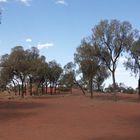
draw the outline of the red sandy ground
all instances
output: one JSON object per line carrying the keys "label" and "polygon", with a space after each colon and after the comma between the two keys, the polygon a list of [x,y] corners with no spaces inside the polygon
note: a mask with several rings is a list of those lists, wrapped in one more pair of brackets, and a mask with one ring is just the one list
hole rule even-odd
{"label": "red sandy ground", "polygon": [[137,100],[137,95],[118,95],[118,101],[116,102],[113,101],[111,96],[107,95],[95,95],[94,99],[91,100],[90,98],[82,95],[75,92],[75,94],[71,95],[62,96],[62,95],[50,97],[37,97],[20,100],[21,99],[0,99],[0,140],[140,140],[140,104]]}

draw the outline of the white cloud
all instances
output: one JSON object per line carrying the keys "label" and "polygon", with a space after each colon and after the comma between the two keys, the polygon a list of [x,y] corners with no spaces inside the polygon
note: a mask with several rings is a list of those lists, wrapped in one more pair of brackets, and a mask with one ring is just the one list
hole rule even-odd
{"label": "white cloud", "polygon": [[32,42],[32,39],[31,38],[27,38],[26,41],[27,42]]}
{"label": "white cloud", "polygon": [[[13,0],[16,2],[20,2],[27,6],[30,6],[30,2],[33,0]],[[0,3],[6,3],[11,0],[0,0]]]}
{"label": "white cloud", "polygon": [[47,43],[43,44],[39,44],[38,43],[37,48],[40,50],[44,48],[46,48],[46,49],[50,47],[53,47],[55,45],[52,43]]}
{"label": "white cloud", "polygon": [[64,0],[57,0],[56,3],[57,4],[67,5],[66,6],[68,5],[66,1]]}
{"label": "white cloud", "polygon": [[32,0],[19,0],[20,2],[27,6],[30,6],[30,1]]}
{"label": "white cloud", "polygon": [[0,0],[0,2],[9,2],[6,0]]}

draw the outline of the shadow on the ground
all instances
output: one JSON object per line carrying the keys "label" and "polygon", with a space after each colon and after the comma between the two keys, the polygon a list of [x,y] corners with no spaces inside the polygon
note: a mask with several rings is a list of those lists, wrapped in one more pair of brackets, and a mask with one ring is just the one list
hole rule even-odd
{"label": "shadow on the ground", "polygon": [[95,99],[105,101],[116,101],[131,102],[137,102],[135,103],[139,102],[139,100],[137,96],[135,95],[134,97],[134,95],[120,94],[116,94],[116,96],[115,96],[112,94],[105,94],[99,93],[101,94],[97,94],[93,95],[93,99]]}
{"label": "shadow on the ground", "polygon": [[0,123],[8,122],[9,121],[14,119],[15,120],[21,120],[19,119],[23,118],[36,115],[36,113],[30,112],[18,112],[14,110],[12,111],[0,111]]}
{"label": "shadow on the ground", "polygon": [[11,101],[0,101],[0,122],[4,122],[7,121],[14,119],[19,119],[35,115],[37,115],[37,114],[34,110],[37,108],[46,107],[47,105],[47,104],[32,102],[27,102]]}
{"label": "shadow on the ground", "polygon": [[0,110],[3,109],[8,110],[13,109],[11,110],[20,109],[20,110],[27,109],[31,109],[43,107],[48,105],[43,103],[29,102],[25,102],[11,101],[0,101]]}
{"label": "shadow on the ground", "polygon": [[103,136],[99,137],[101,136],[97,137],[94,137],[87,140],[140,140],[140,134],[139,136],[133,135],[135,136],[121,136],[118,134],[114,135],[106,136],[101,137]]}
{"label": "shadow on the ground", "polygon": [[59,95],[55,94],[57,95],[51,95],[47,96],[49,95],[43,96],[37,96],[31,97],[34,99],[48,99],[61,98],[69,95],[70,94],[61,95],[63,94]]}

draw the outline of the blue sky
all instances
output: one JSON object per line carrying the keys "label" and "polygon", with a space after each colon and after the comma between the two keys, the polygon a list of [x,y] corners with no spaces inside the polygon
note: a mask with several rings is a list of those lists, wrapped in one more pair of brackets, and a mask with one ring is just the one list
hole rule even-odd
{"label": "blue sky", "polygon": [[[112,19],[117,19],[121,21],[128,20],[133,26],[133,28],[140,30],[140,7],[140,0],[0,0],[0,7],[2,10],[2,23],[0,26],[0,55],[10,52],[11,48],[18,45],[22,45],[26,50],[32,46],[36,46],[40,49],[40,53],[46,56],[47,60],[49,61],[54,59],[63,66],[68,62],[73,60],[73,56],[83,37],[89,36],[91,33],[91,29],[102,20],[105,19],[111,20]],[[116,82],[125,82],[127,86],[137,87],[137,78],[130,76],[130,72],[126,72],[124,68],[120,64],[116,73]],[[107,80],[107,83],[112,83],[111,78]]]}

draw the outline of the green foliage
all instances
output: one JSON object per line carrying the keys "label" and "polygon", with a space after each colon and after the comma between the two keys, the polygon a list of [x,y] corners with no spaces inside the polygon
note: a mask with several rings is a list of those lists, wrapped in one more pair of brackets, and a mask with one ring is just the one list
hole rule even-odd
{"label": "green foliage", "polygon": [[60,79],[59,84],[63,86],[61,87],[65,87],[67,90],[72,89],[73,85],[74,85],[75,73],[75,69],[76,65],[74,63],[70,62],[66,64],[63,69],[63,74],[62,74]]}
{"label": "green foliage", "polygon": [[[84,39],[81,44],[77,49],[75,55],[75,61],[79,66],[79,71],[81,71],[83,78],[85,82],[86,84],[87,82],[87,88],[90,90],[91,94],[91,98],[93,95],[92,96],[93,88],[94,86],[95,88],[95,84],[99,86],[97,87],[100,88],[105,78],[108,77],[107,73],[106,68],[102,69],[103,66],[104,68],[104,64],[100,57],[98,55],[99,50],[97,45],[95,43],[93,44],[90,42],[91,40]],[[102,74],[102,78],[101,76]]]}
{"label": "green foliage", "polygon": [[[117,84],[116,82],[116,91],[121,93],[134,94],[136,93],[136,89],[135,91],[132,87],[128,87],[123,83],[121,83]],[[114,90],[113,89],[113,85],[109,85],[109,86],[105,88],[105,92],[111,92],[111,94]]]}
{"label": "green foliage", "polygon": [[134,42],[133,45],[130,50],[128,50],[129,55],[128,55],[127,59],[128,61],[124,63],[124,65],[128,71],[129,68],[136,76],[139,72],[140,70],[140,38]]}
{"label": "green foliage", "polygon": [[39,51],[36,47],[33,47],[29,50],[24,50],[22,46],[17,46],[13,48],[12,49],[10,54],[6,54],[1,57],[0,64],[1,67],[0,76],[1,85],[5,85],[6,86],[12,82],[16,88],[17,84],[19,88],[19,93],[21,89],[22,95],[23,97],[24,95],[25,90],[26,86],[24,85],[29,84],[30,88],[30,92],[32,96],[32,86],[33,82],[39,87],[41,84],[42,86],[42,93],[43,91],[43,86],[46,84],[44,83],[49,84],[46,82],[50,81],[53,82],[53,87],[55,83],[56,85],[59,78],[61,73],[62,73],[62,69],[59,64],[58,64],[54,61],[53,61],[48,64],[46,61],[46,60],[45,56],[40,56]]}
{"label": "green foliage", "polygon": [[133,74],[135,74],[136,77],[139,73],[138,87],[138,91],[139,97],[140,100],[140,37],[138,40],[134,41],[134,42],[130,50],[128,50],[128,54],[129,54],[127,58],[128,61],[124,63],[124,65],[126,68],[126,70],[130,69]]}
{"label": "green foliage", "polygon": [[94,78],[94,86],[97,91],[103,91],[103,86],[102,86],[104,81],[110,76],[110,74],[106,67],[103,65],[101,65],[98,70]]}
{"label": "green foliage", "polygon": [[137,35],[137,31],[135,30],[133,30],[132,25],[128,22],[127,21],[121,22],[117,20],[113,20],[109,21],[107,20],[103,20],[97,25],[93,28],[92,38],[92,42],[95,42],[99,49],[98,54],[99,56],[105,63],[110,72],[111,72],[113,81],[114,88],[116,88],[115,73],[115,72],[119,58],[119,57],[123,55],[123,53],[127,50],[129,50],[133,43],[135,38]]}
{"label": "green foliage", "polygon": [[[106,70],[108,69],[112,75],[113,83],[113,89],[117,88],[115,77],[115,73],[117,66],[119,58],[120,57],[127,51],[130,50],[135,38],[137,37],[137,31],[133,29],[131,24],[127,21],[121,22],[117,20],[113,20],[109,21],[107,20],[104,20],[100,21],[92,30],[92,35],[82,41],[80,46],[78,47],[74,56],[75,57],[75,61],[79,66],[79,68],[82,73],[85,80],[88,81],[88,86],[89,84],[90,89],[92,89],[93,83],[96,88],[102,85],[103,81],[109,76],[109,72]],[[94,80],[94,81],[91,80],[95,79]]]}

